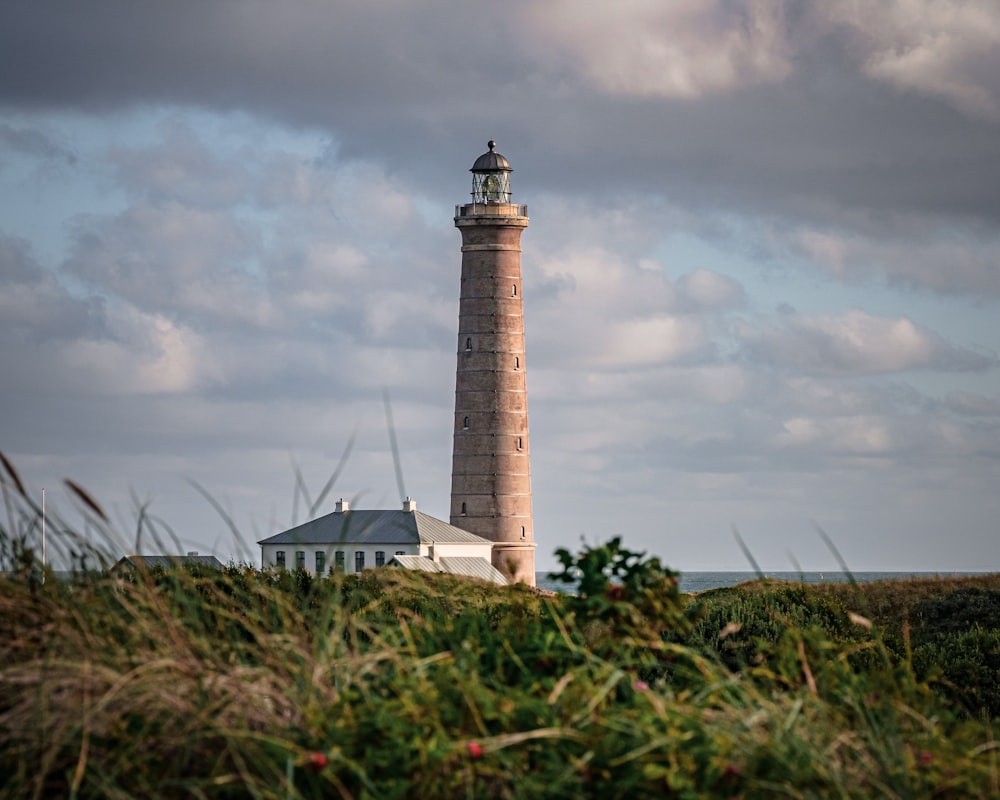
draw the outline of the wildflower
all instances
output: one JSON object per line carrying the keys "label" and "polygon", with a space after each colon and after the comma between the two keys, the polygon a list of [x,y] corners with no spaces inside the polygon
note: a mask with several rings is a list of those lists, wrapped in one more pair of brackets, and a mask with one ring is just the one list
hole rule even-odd
{"label": "wildflower", "polygon": [[474,741],[467,742],[466,748],[471,758],[476,759],[480,758],[484,752],[482,746],[478,743]]}
{"label": "wildflower", "polygon": [[307,756],[305,764],[306,768],[314,772],[319,772],[322,770],[328,765],[329,761],[328,757],[324,753],[318,752],[312,752]]}
{"label": "wildflower", "polygon": [[644,692],[649,690],[649,686],[647,682],[640,680],[635,680],[633,683],[633,689],[638,692]]}
{"label": "wildflower", "polygon": [[927,766],[933,761],[933,757],[931,753],[925,751],[919,754],[919,763],[923,766]]}
{"label": "wildflower", "polygon": [[613,585],[608,587],[605,593],[606,598],[614,602],[620,601],[624,598],[625,592],[624,587],[620,585]]}

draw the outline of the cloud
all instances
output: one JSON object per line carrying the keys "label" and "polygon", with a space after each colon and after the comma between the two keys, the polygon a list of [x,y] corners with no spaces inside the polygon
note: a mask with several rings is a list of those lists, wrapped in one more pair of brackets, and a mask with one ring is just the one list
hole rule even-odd
{"label": "cloud", "polygon": [[112,315],[109,321],[109,337],[100,339],[77,339],[52,352],[46,366],[65,376],[65,380],[79,392],[115,395],[138,395],[188,392],[204,387],[204,380],[215,372],[200,336],[160,315],[148,315],[125,309]]}
{"label": "cloud", "polygon": [[1000,395],[990,397],[982,394],[971,392],[953,392],[946,395],[945,402],[950,410],[959,415],[974,417],[995,417],[1000,418]]}
{"label": "cloud", "polygon": [[[76,156],[73,152],[40,131],[25,127],[17,127],[7,124],[0,124],[0,153],[6,151],[44,160],[57,160],[72,165],[76,163]],[[4,161],[0,159],[0,168],[4,167]]]}
{"label": "cloud", "polygon": [[676,285],[682,304],[694,311],[712,311],[738,307],[746,301],[744,287],[730,277],[704,269],[698,269],[678,277]]}
{"label": "cloud", "polygon": [[20,238],[0,236],[0,341],[9,346],[33,346],[46,341],[71,339],[82,336],[100,336],[107,330],[104,302],[96,295],[79,297],[67,290],[52,272],[42,267],[33,257],[30,243]]}
{"label": "cloud", "polygon": [[593,249],[582,251],[572,247],[541,262],[542,295],[536,302],[531,295],[525,300],[531,315],[528,327],[553,333],[532,339],[528,354],[539,363],[547,366],[573,364],[588,370],[620,369],[711,360],[714,349],[709,328],[713,313],[721,313],[742,300],[742,288],[732,279],[704,270],[691,272],[672,284],[662,270],[643,263],[627,263],[616,253]]}
{"label": "cloud", "polygon": [[920,287],[944,294],[1000,295],[1000,237],[994,232],[954,229],[942,230],[925,219],[922,230],[915,219],[912,224],[907,224],[894,231],[869,234],[865,231],[839,232],[803,229],[789,241],[790,249],[799,252],[837,278],[846,281],[864,280],[879,277],[899,285]]}
{"label": "cloud", "polygon": [[812,374],[839,375],[865,375],[886,374],[918,369],[932,369],[948,371],[982,370],[997,364],[997,358],[950,346],[938,336],[922,329],[905,317],[891,318],[877,317],[856,309],[837,314],[808,315],[790,314],[780,321],[755,326],[745,323],[738,325],[738,333],[746,357],[755,362]]}
{"label": "cloud", "polygon": [[895,0],[873,4],[860,4],[846,0],[836,0],[821,4],[820,9],[831,21],[850,27],[858,43],[865,71],[872,77],[902,89],[943,98],[963,113],[1000,122],[1000,8],[991,0]]}
{"label": "cloud", "polygon": [[117,171],[116,179],[120,186],[151,203],[175,203],[185,206],[195,205],[202,208],[216,208],[232,206],[245,202],[250,194],[255,157],[260,154],[247,147],[235,153],[222,154],[214,151],[191,127],[175,117],[166,119],[158,126],[161,133],[160,141],[151,146],[117,146],[110,148],[106,155],[107,162]]}
{"label": "cloud", "polygon": [[76,220],[73,245],[66,267],[70,273],[106,293],[110,293],[142,308],[164,313],[185,315],[190,319],[203,313],[205,319],[234,323],[264,320],[271,314],[270,301],[256,286],[246,271],[246,264],[255,260],[260,243],[253,229],[228,213],[187,206],[173,201],[155,205],[139,202],[114,217],[80,217]]}
{"label": "cloud", "polygon": [[[0,104],[13,110],[70,109],[86,114],[142,107],[244,112],[248,126],[262,120],[324,132],[338,158],[379,163],[394,187],[419,188],[437,203],[448,204],[464,186],[443,179],[454,169],[456,142],[480,147],[491,135],[505,147],[517,144],[519,191],[557,185],[594,201],[636,192],[668,196],[686,209],[828,222],[830,216],[913,211],[953,218],[997,219],[1000,141],[990,117],[941,113],[944,94],[900,93],[894,83],[857,77],[876,44],[865,44],[870,20],[879,48],[892,50],[895,32],[929,38],[938,24],[960,43],[973,25],[971,11],[954,12],[958,22],[948,22],[945,4],[900,3],[854,13],[856,5],[763,0],[656,3],[634,0],[606,8],[599,3],[513,1],[483,29],[483,10],[472,4],[433,0],[417,6],[288,0],[278,12],[268,2],[220,0],[209,11],[189,2],[124,7],[112,0],[93,0],[84,14],[51,14],[21,3],[0,28],[0,46],[11,66],[0,75]],[[990,59],[978,49],[962,62],[955,84],[995,86]],[[168,177],[155,153],[148,164],[128,164],[137,176],[144,169],[154,192]],[[241,186],[232,173],[203,187],[221,199]],[[201,156],[192,150],[187,164],[171,164],[190,178]],[[282,163],[286,191],[297,188],[293,164]],[[979,9],[992,31],[989,6],[966,3],[960,9]],[[253,147],[231,156],[252,165]],[[927,4],[930,27],[919,15]],[[182,179],[170,191],[186,191]]]}
{"label": "cloud", "polygon": [[741,8],[718,0],[677,0],[668,4],[639,0],[624,0],[612,6],[560,0],[543,4],[529,4],[524,10],[524,30],[535,43],[540,62],[550,59],[553,51],[567,61],[570,69],[584,73],[592,84],[605,91],[617,94],[688,99],[762,82],[779,82],[791,72],[791,55],[784,24],[784,3],[771,0],[752,0]]}

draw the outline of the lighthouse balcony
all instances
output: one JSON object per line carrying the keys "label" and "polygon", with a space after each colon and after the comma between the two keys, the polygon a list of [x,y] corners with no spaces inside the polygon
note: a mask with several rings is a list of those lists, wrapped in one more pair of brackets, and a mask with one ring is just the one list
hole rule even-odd
{"label": "lighthouse balcony", "polygon": [[482,202],[455,206],[455,217],[494,216],[528,217],[528,204],[515,204],[499,202]]}

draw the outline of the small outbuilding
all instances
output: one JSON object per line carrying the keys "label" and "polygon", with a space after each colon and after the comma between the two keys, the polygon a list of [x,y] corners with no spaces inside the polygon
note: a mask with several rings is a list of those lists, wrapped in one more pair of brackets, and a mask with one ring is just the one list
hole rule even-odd
{"label": "small outbuilding", "polygon": [[201,555],[196,552],[190,552],[184,555],[127,555],[123,557],[110,568],[110,572],[117,574],[123,574],[137,570],[168,569],[179,567],[200,566],[218,569],[222,569],[224,565],[218,558],[212,555]]}

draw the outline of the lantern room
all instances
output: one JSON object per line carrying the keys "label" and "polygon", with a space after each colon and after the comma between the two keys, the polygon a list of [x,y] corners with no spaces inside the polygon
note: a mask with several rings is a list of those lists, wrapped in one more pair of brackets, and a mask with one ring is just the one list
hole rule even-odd
{"label": "lantern room", "polygon": [[505,157],[495,151],[496,143],[492,140],[488,142],[489,151],[478,158],[470,170],[473,174],[473,181],[472,200],[473,204],[507,204],[511,203],[510,174],[513,171]]}

